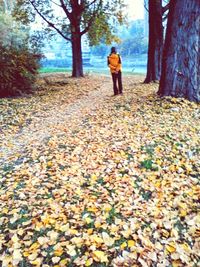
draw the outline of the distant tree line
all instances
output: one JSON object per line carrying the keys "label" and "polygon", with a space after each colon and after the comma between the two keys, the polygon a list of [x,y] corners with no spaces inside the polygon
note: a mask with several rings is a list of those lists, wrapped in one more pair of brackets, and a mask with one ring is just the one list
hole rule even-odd
{"label": "distant tree line", "polygon": [[[137,21],[133,21],[126,26],[125,25],[121,26],[118,30],[118,35],[121,41],[117,44],[118,50],[123,57],[129,57],[134,54],[146,54],[148,50],[148,40],[146,36],[144,34],[144,21],[142,20],[135,20]],[[105,43],[103,39],[102,42],[98,45],[91,48],[92,54],[99,56],[103,58],[110,52],[110,47],[108,47]]]}

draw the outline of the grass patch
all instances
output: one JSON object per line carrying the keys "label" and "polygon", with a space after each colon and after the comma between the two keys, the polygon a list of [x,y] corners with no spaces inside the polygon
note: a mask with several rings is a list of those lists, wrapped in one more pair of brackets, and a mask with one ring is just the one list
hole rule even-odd
{"label": "grass patch", "polygon": [[69,72],[67,73],[71,72],[71,70],[66,68],[41,68],[39,71],[39,73],[52,73],[65,72]]}
{"label": "grass patch", "polygon": [[[72,71],[72,69],[68,68],[60,68],[52,67],[50,68],[46,67],[42,67],[44,68],[40,68],[39,73],[62,73],[60,72],[71,73]],[[84,68],[84,74],[86,75],[94,73],[95,74],[105,74],[110,75],[109,69],[103,68],[94,68],[90,67],[92,68]],[[123,70],[123,75],[139,75],[144,76],[144,73],[135,72]]]}

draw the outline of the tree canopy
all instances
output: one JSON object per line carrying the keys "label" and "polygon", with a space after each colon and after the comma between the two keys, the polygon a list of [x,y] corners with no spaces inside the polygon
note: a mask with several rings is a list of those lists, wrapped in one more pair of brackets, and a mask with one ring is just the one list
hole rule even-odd
{"label": "tree canopy", "polygon": [[84,34],[88,33],[88,37],[91,45],[98,44],[102,37],[107,43],[111,43],[115,38],[115,27],[118,23],[122,24],[124,20],[123,14],[124,4],[124,0],[117,0],[113,1],[107,0],[45,0],[17,0],[15,12],[14,11],[15,17],[26,23],[28,23],[36,20],[36,15],[40,16],[46,24],[45,27],[49,29],[53,29],[66,40],[72,42],[73,70],[73,76],[83,76],[82,63],[81,38]]}

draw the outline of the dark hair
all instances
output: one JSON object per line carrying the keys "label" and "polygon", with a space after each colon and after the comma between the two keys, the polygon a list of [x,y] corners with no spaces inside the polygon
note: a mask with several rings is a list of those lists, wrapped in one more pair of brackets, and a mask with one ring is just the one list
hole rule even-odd
{"label": "dark hair", "polygon": [[111,47],[111,53],[116,53],[116,47]]}

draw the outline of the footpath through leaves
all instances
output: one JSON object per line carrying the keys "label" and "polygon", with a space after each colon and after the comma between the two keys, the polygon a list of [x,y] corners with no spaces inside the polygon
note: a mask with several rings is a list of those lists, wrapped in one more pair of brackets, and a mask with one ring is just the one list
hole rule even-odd
{"label": "footpath through leaves", "polygon": [[47,76],[40,80],[40,91],[29,97],[0,100],[1,117],[0,140],[1,144],[0,153],[1,169],[0,186],[0,266],[52,266],[56,267],[77,266],[200,266],[200,216],[199,212],[200,194],[200,112],[199,105],[181,99],[167,98],[161,99],[156,96],[157,85],[142,85],[142,77],[124,77],[125,87],[123,96],[112,97],[110,77],[90,77],[74,80],[57,75],[55,79]]}

